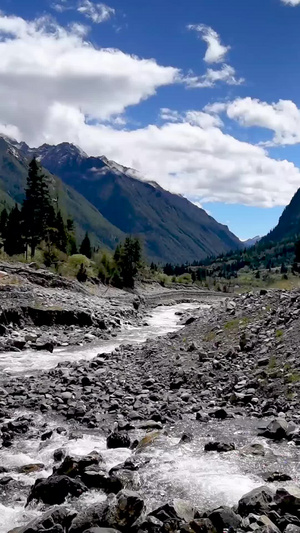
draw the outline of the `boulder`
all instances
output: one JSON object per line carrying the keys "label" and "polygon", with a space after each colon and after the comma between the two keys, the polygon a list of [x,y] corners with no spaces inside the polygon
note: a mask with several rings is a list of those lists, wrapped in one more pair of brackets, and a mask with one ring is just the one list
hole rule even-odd
{"label": "boulder", "polygon": [[111,497],[105,502],[91,506],[78,514],[72,522],[71,526],[68,533],[83,533],[88,529],[92,527],[106,527],[119,530],[122,532],[127,533],[132,524],[140,517],[144,507],[144,503],[138,494],[126,490],[122,490],[115,496]]}
{"label": "boulder", "polygon": [[26,525],[16,529],[12,532],[19,533],[38,533],[46,529],[48,533],[50,528],[58,526],[62,527],[66,527],[70,524],[76,513],[71,513],[64,507],[56,507],[47,511],[41,516],[32,520]]}
{"label": "boulder", "polygon": [[106,509],[104,518],[105,522],[105,525],[127,532],[129,527],[140,517],[144,507],[144,503],[140,496],[137,493],[126,490],[121,490],[111,502]]}
{"label": "boulder", "polygon": [[87,491],[87,487],[80,481],[76,479],[72,479],[65,475],[52,475],[46,479],[37,479],[31,490],[27,501],[27,505],[33,500],[41,501],[46,504],[53,505],[58,505],[63,503],[68,496],[78,497],[82,494]]}
{"label": "boulder", "polygon": [[240,525],[242,520],[240,516],[235,513],[230,507],[225,506],[218,508],[211,512],[208,516],[209,519],[218,532],[216,533],[222,533],[224,529],[233,528],[235,531]]}
{"label": "boulder", "polygon": [[181,529],[182,532],[193,533],[216,533],[216,529],[212,523],[208,518],[199,518],[194,520],[193,520],[188,524],[182,528]]}
{"label": "boulder", "polygon": [[243,455],[266,456],[265,455],[265,449],[263,445],[261,444],[253,443],[255,444],[250,444],[245,446],[240,449],[240,453]]}
{"label": "boulder", "polygon": [[285,528],[284,533],[300,533],[300,527],[293,524],[290,524]]}
{"label": "boulder", "polygon": [[131,444],[130,438],[127,432],[123,431],[116,431],[112,433],[107,437],[107,448],[111,449],[116,448],[129,448]]}
{"label": "boulder", "polygon": [[210,416],[215,418],[218,419],[223,420],[229,417],[228,413],[225,409],[221,408],[209,413]]}
{"label": "boulder", "polygon": [[266,429],[261,431],[258,435],[262,436],[275,440],[280,440],[287,437],[287,433],[289,428],[288,422],[283,418],[276,418],[268,425]]}
{"label": "boulder", "polygon": [[175,499],[170,503],[168,503],[156,509],[150,513],[150,516],[153,516],[162,522],[168,521],[171,519],[183,522],[189,522],[194,519],[196,511],[193,506],[189,503],[183,500],[179,499]]}
{"label": "boulder", "polygon": [[210,442],[206,444],[205,445],[204,450],[207,451],[216,451],[220,453],[225,452],[227,452],[235,450],[235,445],[234,443],[214,442]]}
{"label": "boulder", "polygon": [[245,495],[239,500],[238,507],[238,513],[243,517],[247,516],[251,513],[263,513],[269,510],[270,505],[274,500],[275,493],[267,486],[261,486],[251,491]]}
{"label": "boulder", "polygon": [[264,476],[265,481],[270,483],[273,482],[279,482],[290,481],[293,479],[287,474],[286,474],[278,472],[275,472],[271,473],[266,473]]}
{"label": "boulder", "polygon": [[286,512],[291,512],[292,514],[296,511],[299,512],[300,508],[300,488],[296,486],[290,486],[287,488],[281,488],[276,491],[275,500],[279,508]]}
{"label": "boulder", "polygon": [[18,472],[24,474],[28,475],[29,474],[43,470],[45,464],[39,463],[35,464],[32,464],[24,465],[18,468]]}
{"label": "boulder", "polygon": [[54,468],[53,474],[58,475],[65,475],[69,477],[74,478],[77,476],[81,476],[84,470],[88,467],[97,465],[104,460],[101,455],[96,452],[89,455],[81,457],[71,456],[66,456],[62,463],[58,467]]}
{"label": "boulder", "polygon": [[273,523],[269,517],[265,515],[260,515],[262,516],[259,516],[256,523],[257,523],[260,528],[261,532],[262,530],[266,533],[280,533],[280,531],[278,527]]}

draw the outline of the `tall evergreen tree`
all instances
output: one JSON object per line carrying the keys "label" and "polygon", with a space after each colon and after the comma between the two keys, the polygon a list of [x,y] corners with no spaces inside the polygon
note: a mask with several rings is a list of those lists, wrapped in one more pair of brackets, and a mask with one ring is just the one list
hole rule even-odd
{"label": "tall evergreen tree", "polygon": [[26,245],[30,246],[32,258],[34,256],[36,247],[43,240],[51,239],[51,232],[55,227],[56,217],[47,181],[45,176],[41,171],[35,157],[29,165],[27,185],[25,192],[25,199],[23,203],[22,213],[24,224],[24,230]]}
{"label": "tall evergreen tree", "polygon": [[88,258],[91,259],[92,255],[92,251],[91,244],[89,237],[87,232],[81,244],[80,249],[80,253],[84,255]]}
{"label": "tall evergreen tree", "polygon": [[78,250],[77,251],[77,246],[75,234],[75,230],[74,223],[73,219],[69,218],[67,220],[67,230],[68,246],[67,244],[68,253],[71,255],[77,254]]}
{"label": "tall evergreen tree", "polygon": [[134,280],[136,276],[141,265],[142,253],[141,243],[138,238],[127,237],[124,242],[118,250],[116,257],[116,252],[114,258],[120,271],[124,286],[130,288],[134,288]]}
{"label": "tall evergreen tree", "polygon": [[22,233],[22,216],[17,204],[11,211],[8,216],[5,234],[4,249],[6,253],[10,256],[20,254],[24,252],[24,241]]}
{"label": "tall evergreen tree", "polygon": [[8,218],[8,213],[6,209],[7,208],[4,208],[1,213],[0,218],[0,234],[2,239],[2,243],[4,244],[6,239],[6,233]]}
{"label": "tall evergreen tree", "polygon": [[55,223],[55,237],[54,241],[58,249],[62,251],[62,252],[66,252],[67,250],[68,238],[67,228],[65,224],[60,209],[57,213]]}

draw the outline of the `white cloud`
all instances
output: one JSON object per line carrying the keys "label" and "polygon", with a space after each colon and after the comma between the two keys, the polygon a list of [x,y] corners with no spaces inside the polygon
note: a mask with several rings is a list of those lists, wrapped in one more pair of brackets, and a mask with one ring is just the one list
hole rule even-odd
{"label": "white cloud", "polygon": [[300,0],[281,0],[284,4],[289,5],[294,7],[295,6],[300,5]]}
{"label": "white cloud", "polygon": [[132,130],[122,129],[122,115],[128,106],[137,104],[154,94],[159,87],[177,82],[181,74],[177,68],[159,66],[155,60],[146,60],[112,49],[97,49],[84,39],[85,27],[75,26],[67,30],[44,18],[30,23],[18,17],[0,17],[0,131],[26,141],[31,145],[69,141],[81,146],[90,155],[104,154],[122,164],[136,168],[148,179],[154,180],[172,191],[190,196],[200,202],[211,200],[262,206],[285,205],[299,186],[300,172],[291,162],[272,160],[263,148],[239,141],[222,131],[222,122],[218,116],[204,111],[192,110],[181,112],[164,109],[161,113],[164,123],[160,126],[152,124]]}
{"label": "white cloud", "polygon": [[220,37],[217,32],[210,27],[203,24],[198,25],[189,25],[188,28],[189,30],[193,30],[200,34],[200,38],[207,44],[207,48],[206,53],[204,57],[204,61],[208,63],[218,63],[224,60],[226,55],[230,49],[230,46],[226,46],[222,45]]}
{"label": "white cloud", "polygon": [[160,66],[152,59],[148,60],[129,55],[115,49],[98,49],[83,39],[86,28],[78,24],[67,30],[46,19],[40,19],[32,22],[28,22],[18,17],[0,16],[0,123],[17,125],[22,135],[32,140],[39,139],[40,131],[45,131],[45,123],[59,104],[97,120],[106,120],[115,115],[122,114],[127,106],[134,105],[155,94],[157,88],[176,82],[179,73],[178,69]]}
{"label": "white cloud", "polygon": [[60,2],[54,2],[51,6],[52,9],[60,13],[61,13],[67,10],[73,9],[73,7],[68,5],[66,2],[66,0],[60,0]]}
{"label": "white cloud", "polygon": [[269,104],[259,100],[248,97],[246,98],[239,98],[231,102],[223,103],[217,103],[205,107],[206,112],[219,113],[225,110],[228,117],[239,122],[243,126],[248,127],[255,126],[268,129],[274,132],[272,141],[265,144],[274,145],[290,145],[300,143],[300,112],[295,103],[289,100],[280,100],[276,103]]}
{"label": "white cloud", "polygon": [[220,70],[216,70],[209,68],[204,75],[200,76],[189,75],[183,78],[183,80],[189,88],[211,88],[215,86],[217,82],[222,82],[228,85],[239,85],[243,83],[244,79],[240,78],[236,78],[236,73],[234,68],[230,65],[224,64]]}
{"label": "white cloud", "polygon": [[103,154],[125,166],[136,168],[146,179],[156,181],[162,186],[171,191],[193,197],[197,201],[204,203],[208,201],[234,203],[267,207],[287,204],[298,187],[300,180],[300,173],[293,163],[271,159],[263,148],[239,141],[233,137],[224,133],[219,127],[213,125],[213,119],[202,120],[202,126],[197,124],[191,110],[181,122],[167,122],[161,126],[151,125],[130,131],[117,129],[111,126],[101,124],[87,125],[83,114],[73,107],[68,107],[58,104],[50,110],[43,129],[47,134],[40,129],[40,142],[58,143],[64,141],[74,142],[91,155]]}
{"label": "white cloud", "polygon": [[160,118],[165,121],[170,122],[187,122],[193,125],[197,125],[204,129],[207,129],[213,127],[222,127],[223,123],[219,116],[209,114],[205,112],[192,110],[181,113],[177,111],[166,108],[162,108],[160,111]]}
{"label": "white cloud", "polygon": [[101,23],[106,21],[110,18],[115,14],[115,9],[110,7],[105,4],[101,3],[97,4],[89,0],[83,0],[80,4],[77,11],[84,15],[95,23]]}

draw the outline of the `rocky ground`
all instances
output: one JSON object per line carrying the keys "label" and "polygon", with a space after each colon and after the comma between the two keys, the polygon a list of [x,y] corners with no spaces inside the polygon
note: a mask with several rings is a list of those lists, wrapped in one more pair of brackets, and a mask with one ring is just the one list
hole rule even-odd
{"label": "rocky ground", "polygon": [[[172,291],[163,288],[158,284],[146,284],[140,283],[135,291],[129,292],[105,286],[97,282],[83,284],[63,278],[49,271],[36,268],[35,263],[31,266],[20,264],[0,263],[0,351],[17,351],[29,349],[53,351],[55,347],[81,344],[115,336],[123,324],[139,325],[143,322],[145,309],[166,303],[189,300],[195,296],[199,298],[199,290],[177,288]],[[205,292],[201,292],[205,298]]]}
{"label": "rocky ground", "polygon": [[[134,449],[148,445],[176,419],[196,419],[204,433],[206,423],[213,419],[221,420],[245,416],[259,419],[261,427],[260,434],[275,440],[286,439],[294,448],[300,445],[299,416],[300,361],[298,355],[300,332],[300,291],[287,292],[262,290],[259,294],[246,294],[207,309],[200,318],[196,316],[182,317],[186,327],[161,339],[150,341],[139,347],[123,346],[111,354],[100,354],[90,362],[63,363],[49,372],[26,378],[13,377],[2,381],[0,406],[3,423],[17,408],[52,416],[56,414],[77,426],[106,431],[108,447],[130,447]],[[138,493],[127,491],[135,488],[134,477],[140,466],[138,452],[134,458],[110,472],[99,455],[93,453],[87,457],[57,457],[58,463],[49,479],[36,482],[28,494],[28,501],[40,501],[49,506],[64,504],[66,497],[76,498],[93,487],[110,494],[107,500],[71,515],[64,507],[50,508],[43,517],[30,525],[15,531],[19,533],[47,532],[52,533],[112,533],[116,531],[142,533],[191,532],[220,533],[229,528],[237,532],[300,533],[300,490],[296,487],[274,490],[267,487],[261,487],[244,496],[234,509],[225,507],[204,513],[180,502],[173,502],[148,514],[144,512],[144,502]],[[32,429],[32,419],[22,417],[2,426],[2,446],[9,448],[20,433],[24,434]],[[229,442],[209,442],[207,452],[231,453],[235,446]],[[45,423],[41,439],[51,438],[53,431]],[[136,427],[145,432],[142,440],[135,440],[132,434]],[[278,481],[286,479],[285,472],[274,474]],[[183,440],[193,438],[185,433]]]}

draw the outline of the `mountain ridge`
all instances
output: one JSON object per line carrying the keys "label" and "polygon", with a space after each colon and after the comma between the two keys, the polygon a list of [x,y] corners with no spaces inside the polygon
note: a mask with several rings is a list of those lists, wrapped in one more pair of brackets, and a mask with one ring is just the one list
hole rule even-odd
{"label": "mountain ridge", "polygon": [[[235,235],[229,231],[228,227],[219,223],[203,210],[191,203],[188,199],[165,190],[156,181],[144,181],[139,172],[108,159],[104,156],[89,156],[78,147],[70,143],[61,143],[57,145],[44,144],[37,148],[31,148],[25,143],[11,140],[11,149],[17,151],[16,155],[28,159],[36,156],[43,167],[53,176],[57,176],[62,185],[65,194],[68,187],[86,200],[107,223],[114,243],[127,234],[138,235],[143,240],[148,260],[160,262],[184,263],[188,261],[200,260],[208,256],[227,252],[232,249],[241,248],[243,245]],[[94,232],[101,242],[101,236]],[[84,224],[81,216],[80,225]],[[72,205],[73,212],[76,207]],[[106,243],[110,240],[106,238]]]}

